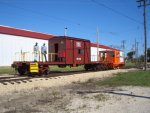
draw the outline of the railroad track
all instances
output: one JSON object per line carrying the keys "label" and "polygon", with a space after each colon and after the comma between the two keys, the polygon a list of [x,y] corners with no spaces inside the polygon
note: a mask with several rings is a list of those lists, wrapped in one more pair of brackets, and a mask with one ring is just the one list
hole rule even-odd
{"label": "railroad track", "polygon": [[[81,76],[80,74],[92,73],[97,72],[102,72],[103,74],[103,71],[82,71],[68,72],[60,72],[54,71],[56,72],[51,72],[47,75],[40,76],[36,75],[34,77],[30,77],[26,75],[23,76],[15,75],[0,76],[0,84],[3,85],[7,85],[12,84],[10,85],[16,84],[31,83],[34,81],[40,81],[54,79],[59,79],[65,76],[71,77],[75,75],[73,74],[79,74]],[[138,69],[130,69],[132,70],[128,69],[124,69],[122,70],[135,71],[135,70],[138,71]],[[112,70],[106,70],[108,71],[104,71],[105,72],[114,71]]]}
{"label": "railroad track", "polygon": [[[32,82],[32,78],[30,77],[0,77],[0,84],[6,85],[10,84],[14,84],[17,83],[18,84],[23,83]],[[13,75],[12,74],[12,76],[13,76]]]}
{"label": "railroad track", "polygon": [[54,79],[58,79],[62,77],[60,76],[69,76],[75,74],[87,73],[87,71],[78,71],[74,72],[51,72],[47,75],[40,76],[36,75],[32,77],[30,77],[26,75],[22,76],[16,75],[2,76],[0,76],[0,84],[5,85],[6,85],[13,84],[11,85],[15,84],[28,83],[33,81],[34,79],[39,78],[39,80],[45,80]]}
{"label": "railroad track", "polygon": [[99,78],[102,79],[106,77],[110,77],[114,75],[116,73],[132,71],[129,69],[118,69],[120,70],[116,70],[100,71],[95,72],[90,71],[86,72],[88,71],[68,72],[64,73],[60,72],[51,72],[50,74],[42,76],[37,76],[33,77],[13,75],[0,75],[0,95],[4,95],[9,94],[13,92],[19,93],[21,91],[35,90],[41,88],[53,87],[69,85],[73,83],[84,82],[89,81],[87,80],[96,78],[95,79]]}

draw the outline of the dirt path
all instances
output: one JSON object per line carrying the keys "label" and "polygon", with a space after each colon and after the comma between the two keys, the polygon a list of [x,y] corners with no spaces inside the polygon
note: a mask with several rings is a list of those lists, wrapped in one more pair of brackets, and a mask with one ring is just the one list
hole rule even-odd
{"label": "dirt path", "polygon": [[[86,73],[64,76],[46,77],[38,78],[26,78],[28,77],[15,78],[9,75],[9,76],[3,75],[5,76],[0,76],[0,104],[0,109],[1,113],[150,113],[150,88],[146,87],[114,87],[116,88],[110,87],[101,87],[96,85],[94,80],[88,80],[93,78],[98,79],[102,79],[106,77],[114,76],[114,73],[130,71],[133,70],[112,70],[110,71],[94,72]],[[10,77],[12,77],[10,81]]]}
{"label": "dirt path", "polygon": [[[150,107],[149,109],[150,103],[150,88],[138,87],[122,87],[114,88],[96,87],[91,81],[90,84],[84,85],[86,84],[80,83],[74,83],[69,86],[60,87],[42,88],[37,88],[33,90],[27,90],[19,92],[15,92],[6,95],[0,96],[0,109],[1,113],[149,113],[150,111]],[[82,93],[80,92],[78,91],[82,91]]]}

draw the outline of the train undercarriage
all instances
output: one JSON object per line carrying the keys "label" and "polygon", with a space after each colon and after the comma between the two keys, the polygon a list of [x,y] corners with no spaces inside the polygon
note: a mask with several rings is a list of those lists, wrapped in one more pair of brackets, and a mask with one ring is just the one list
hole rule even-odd
{"label": "train undercarriage", "polygon": [[[34,75],[40,75],[38,76],[47,75],[50,71],[49,66],[56,65],[59,65],[57,66],[63,68],[67,66],[68,66],[72,67],[76,65],[74,65],[68,64],[69,65],[64,64],[56,64],[58,63],[54,64],[52,64],[48,62],[14,62],[12,65],[13,69],[14,67],[15,69],[19,74],[20,76],[25,75],[33,76]],[[85,70],[88,71],[100,71],[114,69],[122,68],[125,65],[117,65],[115,66],[114,64],[110,63],[104,63],[103,62],[99,63],[85,64],[83,65]],[[78,66],[77,64],[76,66]]]}

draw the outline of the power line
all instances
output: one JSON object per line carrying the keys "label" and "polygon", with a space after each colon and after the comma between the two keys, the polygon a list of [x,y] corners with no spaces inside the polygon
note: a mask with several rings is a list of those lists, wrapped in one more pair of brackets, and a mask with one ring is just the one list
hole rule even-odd
{"label": "power line", "polygon": [[[0,1],[0,3],[7,5],[9,7],[20,9],[26,12],[27,12],[38,15],[46,17],[48,17],[55,20],[56,21],[57,21],[61,22],[59,21],[64,22],[68,22],[75,25],[80,26],[81,24],[74,21],[62,18],[58,17],[55,17],[45,13],[38,11],[33,10],[26,8],[21,7],[16,5],[14,5]],[[85,28],[91,28],[89,26]],[[46,21],[50,23],[52,22]],[[90,33],[93,34],[95,33]],[[89,33],[89,32],[88,31],[88,33]]]}
{"label": "power line", "polygon": [[59,17],[52,16],[48,14],[38,11],[37,13],[37,11],[26,8],[21,7],[13,4],[14,5],[10,4],[9,4],[5,2],[0,1],[0,3],[7,5],[7,6],[17,8],[22,10],[27,11],[31,13],[40,15],[48,17],[52,19],[53,19],[65,22],[67,21],[68,22],[76,25],[80,25],[81,24],[74,21],[66,19]]}
{"label": "power line", "polygon": [[92,2],[107,9],[123,17],[135,22],[139,24],[142,24],[143,26],[143,23],[133,18],[128,16],[128,15],[123,14],[123,13],[112,8],[106,5],[95,0],[91,0]]}
{"label": "power line", "polygon": [[[1,1],[0,2],[1,3],[7,5],[7,6],[15,8],[20,9],[26,12],[32,13],[38,15],[48,17],[55,20],[56,22],[56,20],[59,21],[64,22],[68,22],[75,25],[84,27],[85,28],[90,28],[92,27],[87,25],[85,26],[84,26],[77,22],[70,20],[59,17],[56,17],[42,12],[33,10],[26,8],[21,7],[17,5],[12,4],[14,5]],[[107,33],[113,35],[115,35],[115,33],[111,31],[106,31],[102,30],[101,32],[103,33]],[[96,33],[91,33],[94,34]]]}
{"label": "power line", "polygon": [[[0,2],[1,3],[7,5],[9,7],[11,7],[23,10],[23,11],[38,15],[48,17],[55,20],[55,21],[68,22],[74,25],[75,25],[86,28],[87,29],[88,27],[88,29],[93,27],[86,25],[86,26],[74,21],[66,19],[60,17],[56,17],[42,12],[41,11],[37,11],[32,9],[25,8],[17,5],[11,4],[1,1]],[[117,35],[117,33],[110,31],[106,31],[102,29],[101,32],[102,33],[106,33],[112,35]],[[88,32],[86,31],[82,33],[87,34],[88,33],[90,35],[95,35],[96,37],[96,33],[92,32]],[[46,22],[50,23],[52,22],[48,21]],[[67,26],[68,26],[69,29],[69,25],[64,25]],[[92,40],[92,39],[93,38],[89,39]],[[80,31],[79,29],[78,32]]]}

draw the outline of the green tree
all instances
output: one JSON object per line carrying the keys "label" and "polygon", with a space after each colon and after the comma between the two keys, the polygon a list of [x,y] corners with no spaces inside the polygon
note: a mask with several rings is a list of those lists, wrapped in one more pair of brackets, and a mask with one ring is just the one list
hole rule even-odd
{"label": "green tree", "polygon": [[127,53],[128,60],[132,60],[131,61],[133,60],[133,55],[135,55],[135,51],[131,51]]}
{"label": "green tree", "polygon": [[[147,51],[147,61],[150,62],[150,48],[148,48]],[[144,57],[146,56],[142,55],[139,57],[140,61],[144,62]]]}
{"label": "green tree", "polygon": [[144,62],[144,55],[141,55],[139,58],[140,61],[143,62]]}

